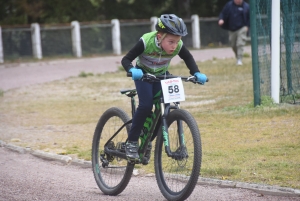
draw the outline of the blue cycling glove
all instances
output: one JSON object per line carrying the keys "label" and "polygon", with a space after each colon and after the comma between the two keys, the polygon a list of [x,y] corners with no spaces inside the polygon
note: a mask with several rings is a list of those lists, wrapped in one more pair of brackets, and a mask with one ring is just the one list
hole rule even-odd
{"label": "blue cycling glove", "polygon": [[143,74],[142,70],[140,69],[138,69],[134,67],[132,68],[128,71],[132,73],[132,80],[140,80],[142,78]]}
{"label": "blue cycling glove", "polygon": [[205,83],[207,80],[207,76],[206,75],[199,72],[197,72],[193,75],[198,79],[196,80],[202,84],[206,84]]}

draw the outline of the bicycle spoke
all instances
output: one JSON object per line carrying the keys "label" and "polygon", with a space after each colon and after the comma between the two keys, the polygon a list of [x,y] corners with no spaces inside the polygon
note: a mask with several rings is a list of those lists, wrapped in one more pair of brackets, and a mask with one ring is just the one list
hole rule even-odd
{"label": "bicycle spoke", "polygon": [[[193,150],[186,150],[187,154],[188,152],[189,157],[181,160],[176,160],[166,156],[165,154],[162,160],[162,169],[164,173],[165,181],[170,189],[171,190],[175,192],[178,192],[182,190],[186,185],[186,183],[189,179],[189,177],[192,173],[192,169],[194,154]],[[170,148],[172,152],[174,152],[180,147],[179,142],[179,135],[177,131],[177,126],[176,122],[173,122],[169,127],[169,136]],[[191,133],[187,125],[183,122],[182,125],[184,133],[186,146],[187,147],[193,148],[194,147],[189,145],[193,142]]]}
{"label": "bicycle spoke", "polygon": [[[130,127],[130,125],[125,126],[123,129],[120,129],[122,125],[130,120],[126,113],[122,110],[118,108],[111,108],[105,112],[100,119],[96,128],[93,141],[92,159],[94,176],[99,187],[105,194],[116,195],[120,193],[124,190],[128,183],[132,175],[133,165],[128,164],[127,160],[110,154],[104,151],[108,149],[124,153],[125,151],[124,146],[123,146],[127,138],[127,134]],[[120,131],[116,136],[112,137],[118,130]]]}

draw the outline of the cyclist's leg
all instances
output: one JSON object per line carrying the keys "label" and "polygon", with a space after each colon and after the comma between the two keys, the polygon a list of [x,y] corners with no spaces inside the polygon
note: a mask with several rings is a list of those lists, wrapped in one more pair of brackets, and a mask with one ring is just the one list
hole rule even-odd
{"label": "cyclist's leg", "polygon": [[137,80],[139,81],[135,81],[136,88],[139,100],[139,104],[135,113],[132,120],[132,125],[128,135],[128,142],[126,146],[126,153],[127,157],[131,160],[137,160],[139,159],[138,150],[138,143],[137,145],[138,139],[140,134],[144,123],[147,117],[151,111],[152,110],[153,102],[153,83],[144,82]]}
{"label": "cyclist's leg", "polygon": [[132,124],[131,128],[129,132],[128,140],[133,141],[138,141],[138,139],[144,123],[147,117],[151,111],[153,106],[153,87],[155,83],[150,83],[141,81],[137,80],[139,81],[135,81],[136,88],[139,100],[139,104],[134,115],[132,120]]}

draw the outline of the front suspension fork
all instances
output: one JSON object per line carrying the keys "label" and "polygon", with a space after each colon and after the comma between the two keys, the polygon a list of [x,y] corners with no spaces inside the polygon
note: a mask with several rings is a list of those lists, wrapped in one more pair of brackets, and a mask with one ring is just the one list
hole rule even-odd
{"label": "front suspension fork", "polygon": [[181,120],[177,120],[177,132],[179,139],[179,145],[180,145],[176,151],[174,152],[173,153],[170,149],[169,139],[168,126],[166,118],[170,111],[170,109],[179,109],[179,104],[176,104],[175,108],[169,105],[166,106],[164,103],[163,98],[161,98],[161,111],[162,117],[161,115],[162,121],[162,128],[163,142],[165,147],[165,151],[168,157],[170,157],[174,159],[178,159],[179,160],[184,158],[188,156],[187,155],[185,145],[184,135],[183,131],[182,122]]}

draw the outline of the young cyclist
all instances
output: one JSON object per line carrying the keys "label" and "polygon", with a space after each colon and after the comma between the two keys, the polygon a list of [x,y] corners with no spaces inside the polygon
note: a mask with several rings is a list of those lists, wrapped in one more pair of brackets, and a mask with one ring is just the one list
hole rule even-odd
{"label": "young cyclist", "polygon": [[[122,59],[122,64],[125,70],[132,73],[132,79],[134,80],[139,100],[139,104],[132,120],[132,125],[128,135],[128,140],[125,147],[126,156],[129,161],[135,162],[139,160],[138,149],[138,140],[144,123],[147,117],[151,112],[153,105],[153,98],[161,89],[161,82],[156,82],[152,83],[140,81],[144,73],[150,73],[156,75],[167,74],[171,59],[177,55],[183,60],[190,71],[190,74],[195,76],[199,82],[204,84],[207,79],[206,75],[201,73],[200,72],[193,57],[187,48],[183,44],[181,37],[187,35],[187,29],[185,24],[182,19],[173,14],[163,14],[158,20],[156,27],[156,31],[144,34],[137,43]],[[152,144],[151,146],[151,142],[148,146],[145,156],[149,162]],[[136,66],[132,66],[132,61],[137,58]]]}

